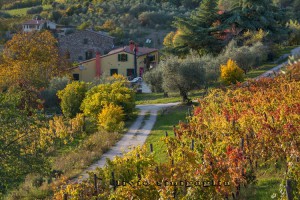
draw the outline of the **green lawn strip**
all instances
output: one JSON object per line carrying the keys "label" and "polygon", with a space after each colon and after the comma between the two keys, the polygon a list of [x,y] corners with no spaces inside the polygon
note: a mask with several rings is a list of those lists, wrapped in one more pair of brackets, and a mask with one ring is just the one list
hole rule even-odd
{"label": "green lawn strip", "polygon": [[[148,104],[154,104],[165,103],[169,103],[180,102],[182,99],[179,94],[180,93],[169,93],[169,97],[164,97],[164,94],[162,93],[144,93],[140,94],[137,94],[136,97],[136,103],[137,105]],[[203,95],[203,90],[196,90],[190,92],[188,97],[192,99],[196,99]]]}
{"label": "green lawn strip", "polygon": [[282,48],[278,51],[278,55],[282,56],[282,55],[286,54],[290,54],[291,53],[291,49],[292,50],[295,48],[299,47],[299,45],[295,45],[293,46],[287,46]]}
{"label": "green lawn strip", "polygon": [[259,76],[269,70],[277,66],[279,64],[265,64],[257,68],[252,70],[245,75],[245,80],[258,77]]}
{"label": "green lawn strip", "polygon": [[179,105],[168,109],[163,112],[160,112],[158,116],[155,124],[149,136],[146,141],[146,144],[148,148],[150,144],[153,144],[154,156],[155,160],[159,162],[166,162],[168,159],[166,151],[166,146],[162,140],[161,140],[164,136],[165,138],[165,133],[167,130],[169,137],[174,137],[173,129],[173,125],[177,125],[179,121],[179,120],[183,121],[185,120],[187,115],[188,109],[191,109],[191,106],[181,105]]}

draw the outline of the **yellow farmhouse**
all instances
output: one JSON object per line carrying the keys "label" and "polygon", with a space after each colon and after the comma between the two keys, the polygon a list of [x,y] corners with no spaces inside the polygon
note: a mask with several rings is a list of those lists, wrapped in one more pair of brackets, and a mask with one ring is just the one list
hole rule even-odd
{"label": "yellow farmhouse", "polygon": [[157,65],[159,61],[158,49],[142,47],[139,47],[130,42],[130,45],[110,51],[108,54],[102,56],[98,53],[96,54],[96,58],[84,61],[80,63],[75,67],[71,69],[74,81],[75,80],[90,82],[96,77],[103,75],[109,76],[115,74],[120,74],[125,76],[129,78],[133,78],[138,76],[142,76],[145,71]]}

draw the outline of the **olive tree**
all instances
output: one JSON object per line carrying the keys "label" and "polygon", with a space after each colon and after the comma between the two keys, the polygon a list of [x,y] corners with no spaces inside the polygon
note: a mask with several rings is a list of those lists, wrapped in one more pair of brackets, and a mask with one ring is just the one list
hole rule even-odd
{"label": "olive tree", "polygon": [[169,92],[174,91],[178,91],[182,98],[182,102],[189,102],[190,100],[188,97],[188,92],[194,89],[197,89],[204,85],[205,81],[205,70],[203,66],[204,63],[197,61],[186,59],[182,60],[177,57],[172,57],[164,61],[159,66],[162,70],[163,82],[162,86],[165,91]]}

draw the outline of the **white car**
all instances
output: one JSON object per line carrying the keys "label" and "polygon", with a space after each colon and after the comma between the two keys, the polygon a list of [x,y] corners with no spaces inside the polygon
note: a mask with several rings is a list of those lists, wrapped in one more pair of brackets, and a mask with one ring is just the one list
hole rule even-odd
{"label": "white car", "polygon": [[142,82],[142,78],[141,77],[137,77],[135,78],[129,82],[133,83],[141,83]]}

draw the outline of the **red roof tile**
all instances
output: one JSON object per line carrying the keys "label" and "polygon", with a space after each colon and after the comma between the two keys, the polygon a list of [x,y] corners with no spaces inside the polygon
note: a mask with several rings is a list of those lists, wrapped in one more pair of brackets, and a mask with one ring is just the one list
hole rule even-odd
{"label": "red roof tile", "polygon": [[[138,56],[139,56],[150,53],[156,51],[158,51],[158,49],[152,48],[142,47],[138,47],[137,57]],[[116,54],[114,53],[124,52],[134,54],[134,52],[130,50],[130,47],[128,46],[124,46],[126,47],[120,47],[122,48],[115,49],[109,52],[107,55]],[[105,55],[104,55],[102,56],[107,56]]]}

